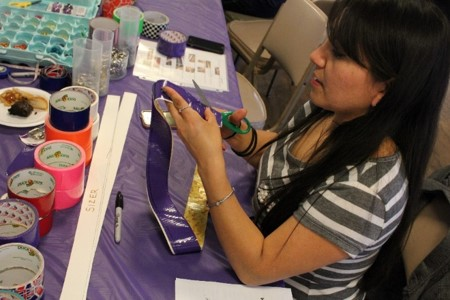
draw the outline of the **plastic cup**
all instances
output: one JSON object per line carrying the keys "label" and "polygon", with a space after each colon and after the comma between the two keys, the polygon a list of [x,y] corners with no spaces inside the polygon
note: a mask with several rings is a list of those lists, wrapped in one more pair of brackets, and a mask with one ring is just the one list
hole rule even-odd
{"label": "plastic cup", "polygon": [[92,39],[95,41],[97,41],[102,44],[102,66],[100,78],[99,89],[99,96],[104,96],[108,94],[109,87],[110,75],[111,56],[114,38],[114,32],[107,29],[98,28],[93,30]]}
{"label": "plastic cup", "polygon": [[78,38],[73,41],[73,55],[72,78],[72,85],[84,86],[92,89],[99,94],[101,73],[102,69],[102,43],[95,40],[83,38]]}
{"label": "plastic cup", "polygon": [[121,7],[120,12],[119,36],[118,41],[118,48],[122,50],[128,50],[129,55],[128,62],[128,67],[133,67],[136,59],[138,43],[139,41],[139,28],[140,20],[142,13],[131,6],[124,6],[126,7]]}

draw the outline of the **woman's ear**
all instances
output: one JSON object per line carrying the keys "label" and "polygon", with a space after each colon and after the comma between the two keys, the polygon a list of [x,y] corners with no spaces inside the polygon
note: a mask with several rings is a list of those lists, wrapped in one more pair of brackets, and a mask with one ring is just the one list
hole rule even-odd
{"label": "woman's ear", "polygon": [[376,83],[374,89],[375,87],[375,93],[371,102],[371,106],[374,107],[375,107],[384,96],[386,91],[387,83],[385,82],[378,82],[380,83]]}

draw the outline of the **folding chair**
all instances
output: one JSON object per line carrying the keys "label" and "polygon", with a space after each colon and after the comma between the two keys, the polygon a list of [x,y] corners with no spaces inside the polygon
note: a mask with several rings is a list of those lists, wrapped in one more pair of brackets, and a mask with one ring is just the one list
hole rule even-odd
{"label": "folding chair", "polygon": [[[240,32],[261,30],[261,26],[267,26],[266,32],[254,55],[249,55],[250,59],[249,63],[244,74],[254,86],[255,84],[255,75],[265,73],[273,67],[276,62],[277,67],[283,69],[290,78],[294,86],[294,88],[289,100],[280,117],[272,129],[277,130],[283,127],[291,117],[297,105],[298,100],[304,89],[304,82],[309,79],[313,68],[309,58],[310,53],[323,42],[326,36],[326,26],[327,18],[324,12],[310,0],[287,0],[281,7],[273,21],[233,21],[228,24],[231,45],[236,50],[238,44],[245,45],[236,42]],[[242,53],[249,54],[248,48],[242,47]],[[264,55],[268,55],[268,59],[264,59]],[[254,43],[258,43],[255,38]]]}
{"label": "folding chair", "polygon": [[252,84],[240,73],[236,72],[237,79],[243,106],[248,112],[247,117],[250,122],[255,129],[263,129],[267,118],[267,115],[265,103],[258,92]]}
{"label": "folding chair", "polygon": [[[236,53],[236,56],[234,61],[235,65],[239,59],[242,59],[248,64],[256,52],[273,21],[273,19],[263,19],[245,15],[229,11],[225,11],[225,15],[227,22],[236,21],[233,23],[228,25],[228,29],[230,37],[231,44]],[[336,0],[311,0],[316,5],[327,15],[335,1]],[[259,62],[257,63],[257,67],[266,65],[271,55],[265,50],[262,55]],[[266,92],[266,97],[268,96],[278,71],[275,63],[273,76]],[[270,69],[267,68],[263,70],[266,72]]]}

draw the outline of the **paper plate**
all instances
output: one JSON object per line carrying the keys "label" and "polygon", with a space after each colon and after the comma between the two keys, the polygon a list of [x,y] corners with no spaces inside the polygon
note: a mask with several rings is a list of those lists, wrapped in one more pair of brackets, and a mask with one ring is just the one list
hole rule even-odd
{"label": "paper plate", "polygon": [[[0,125],[11,127],[22,128],[27,127],[31,127],[43,124],[48,113],[48,110],[38,110],[34,109],[31,114],[27,117],[23,117],[11,115],[8,110],[10,108],[0,103]],[[14,88],[25,91],[32,94],[42,96],[48,101],[50,97],[49,93],[43,90],[35,88],[29,87],[12,87],[0,89],[0,95],[7,90]]]}

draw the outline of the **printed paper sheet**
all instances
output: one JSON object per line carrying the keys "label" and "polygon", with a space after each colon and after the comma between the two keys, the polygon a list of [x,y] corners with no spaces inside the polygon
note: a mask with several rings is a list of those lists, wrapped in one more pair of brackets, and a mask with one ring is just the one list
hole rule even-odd
{"label": "printed paper sheet", "polygon": [[222,92],[228,90],[228,76],[226,62],[226,56],[190,48],[186,48],[185,55],[179,58],[169,58],[161,54],[157,50],[157,42],[141,39],[139,44],[137,56],[133,71],[133,75],[146,80],[155,81],[163,79],[171,81],[181,86],[189,87],[193,87],[193,78],[203,89]]}

